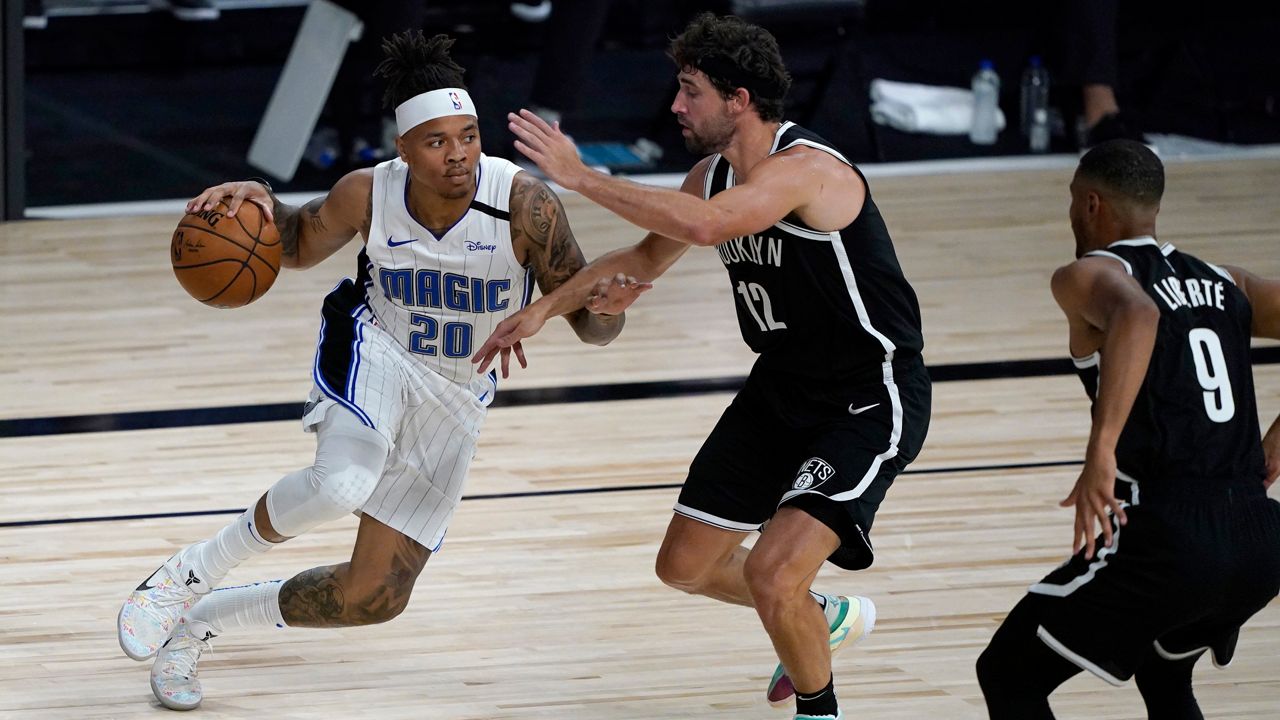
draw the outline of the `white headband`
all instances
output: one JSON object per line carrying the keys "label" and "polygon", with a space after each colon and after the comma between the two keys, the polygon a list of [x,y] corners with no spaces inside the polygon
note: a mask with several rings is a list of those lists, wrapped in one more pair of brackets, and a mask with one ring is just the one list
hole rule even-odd
{"label": "white headband", "polygon": [[395,109],[398,133],[402,136],[418,125],[440,117],[456,115],[477,115],[473,102],[465,89],[457,88],[442,88],[417,95],[402,103]]}

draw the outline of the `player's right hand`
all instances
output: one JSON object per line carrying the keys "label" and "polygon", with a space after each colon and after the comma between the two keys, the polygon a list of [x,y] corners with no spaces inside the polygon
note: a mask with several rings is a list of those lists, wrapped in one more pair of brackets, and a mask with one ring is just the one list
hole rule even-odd
{"label": "player's right hand", "polygon": [[1084,558],[1091,561],[1095,556],[1095,526],[1100,526],[1104,547],[1112,547],[1113,533],[1111,520],[1107,514],[1108,508],[1121,526],[1127,524],[1127,517],[1121,502],[1113,495],[1116,475],[1116,465],[1113,454],[1105,457],[1087,456],[1085,464],[1070,494],[1059,504],[1064,507],[1075,506],[1075,523],[1073,531],[1073,553],[1080,551],[1081,547],[1085,548]]}
{"label": "player's right hand", "polygon": [[528,368],[521,341],[536,334],[545,324],[546,318],[534,304],[523,309],[500,322],[471,359],[473,363],[478,363],[477,373],[482,374],[487,371],[495,356],[501,354],[501,370],[503,379],[509,377],[509,369],[510,355],[514,352],[522,368]]}
{"label": "player's right hand", "polygon": [[620,314],[642,294],[653,287],[652,282],[641,282],[634,277],[619,273],[611,278],[603,278],[597,282],[587,299],[585,306],[591,313],[611,316]]}
{"label": "player's right hand", "polygon": [[220,199],[228,198],[228,216],[234,216],[245,200],[252,201],[261,207],[267,223],[274,223],[272,210],[274,202],[268,189],[257,181],[229,181],[206,189],[186,204],[186,212],[190,213],[212,210]]}

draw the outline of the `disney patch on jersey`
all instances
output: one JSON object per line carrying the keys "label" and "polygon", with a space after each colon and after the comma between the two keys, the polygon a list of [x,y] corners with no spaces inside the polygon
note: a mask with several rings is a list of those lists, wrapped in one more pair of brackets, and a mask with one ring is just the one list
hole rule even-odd
{"label": "disney patch on jersey", "polygon": [[793,484],[793,490],[807,490],[819,486],[836,474],[833,467],[821,458],[814,457],[807,460],[801,467]]}

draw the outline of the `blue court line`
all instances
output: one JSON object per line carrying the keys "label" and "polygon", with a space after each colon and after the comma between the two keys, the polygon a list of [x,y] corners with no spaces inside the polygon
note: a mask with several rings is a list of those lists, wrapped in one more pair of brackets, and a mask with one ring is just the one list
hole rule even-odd
{"label": "blue court line", "polygon": [[[240,514],[244,512],[245,508],[224,509],[70,518],[64,518],[0,522],[0,528],[44,526],[99,522],[120,522],[187,517]],[[528,498],[676,489],[683,483],[661,483],[655,484],[577,488],[568,489],[481,494],[464,496],[462,501]],[[907,469],[901,474],[940,474],[1062,467],[1084,464],[1082,460],[1061,460],[1053,461],[915,469]]]}

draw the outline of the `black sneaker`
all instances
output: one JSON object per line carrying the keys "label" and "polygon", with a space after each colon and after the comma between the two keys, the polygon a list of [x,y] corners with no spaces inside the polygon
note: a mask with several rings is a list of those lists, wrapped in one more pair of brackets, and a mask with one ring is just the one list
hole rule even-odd
{"label": "black sneaker", "polygon": [[1082,150],[1087,150],[1109,140],[1126,139],[1146,144],[1145,137],[1134,121],[1133,116],[1120,112],[1116,112],[1104,116],[1090,128],[1086,132]]}
{"label": "black sneaker", "polygon": [[185,21],[208,21],[217,20],[220,15],[219,9],[212,0],[168,0],[169,9],[177,19]]}

